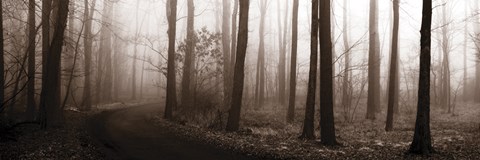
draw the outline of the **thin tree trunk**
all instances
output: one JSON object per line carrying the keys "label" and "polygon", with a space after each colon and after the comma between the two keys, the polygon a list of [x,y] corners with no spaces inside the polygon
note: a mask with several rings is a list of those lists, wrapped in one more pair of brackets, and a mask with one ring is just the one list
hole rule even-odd
{"label": "thin tree trunk", "polygon": [[[464,66],[463,73],[463,99],[465,102],[468,101],[468,89],[467,91],[468,85],[468,80],[467,73],[468,75],[467,60],[467,56],[468,34],[469,30],[468,29],[468,21],[465,21],[464,30],[464,39],[463,50],[464,54],[463,61],[463,68]],[[464,7],[465,14],[465,18],[467,18],[469,17],[468,12],[469,3],[465,3],[465,9]]]}
{"label": "thin tree trunk", "polygon": [[314,130],[314,126],[315,106],[317,79],[318,49],[318,11],[319,7],[318,0],[312,0],[312,7],[311,38],[311,44],[310,63],[309,76],[307,96],[305,113],[305,117],[303,125],[303,130],[302,134],[299,138],[311,139],[315,139]]}
{"label": "thin tree trunk", "polygon": [[[135,26],[136,30],[135,37],[134,51],[132,61],[132,95],[131,99],[133,100],[137,100],[136,93],[137,95],[136,90],[136,70],[137,56],[138,48],[137,50],[139,35],[140,30],[139,23],[139,11],[140,1],[137,1],[136,8],[136,10],[135,17],[136,15],[135,24],[136,22]],[[170,6],[168,4],[172,3],[169,1],[171,0],[166,0],[168,1],[167,6],[167,10]],[[169,22],[170,24],[170,21]]]}
{"label": "thin tree trunk", "polygon": [[443,69],[443,87],[442,85],[443,94],[442,101],[443,99],[442,105],[444,109],[448,109],[448,113],[452,112],[451,111],[450,104],[450,77],[449,60],[450,44],[448,36],[448,29],[449,25],[446,18],[446,5],[447,1],[443,0],[442,3],[446,4],[442,6],[442,21],[444,26],[442,28],[442,43],[443,61],[443,65],[442,63]]}
{"label": "thin tree trunk", "polygon": [[[232,23],[231,42],[231,53],[230,51],[231,57],[231,68],[230,73],[234,73],[233,72],[235,66],[236,54],[237,36],[237,20],[238,14],[239,0],[234,0],[234,7],[232,15]],[[230,77],[231,80],[229,81],[233,82],[233,74],[231,74]]]}
{"label": "thin tree trunk", "polygon": [[[50,18],[52,7],[51,8],[52,2],[52,0],[43,0],[42,3],[42,22],[41,20],[42,26],[42,86],[46,86],[46,81],[47,63],[47,56],[49,52],[50,44],[50,29],[51,31],[50,22]],[[39,109],[40,111],[39,116],[40,118],[45,117],[46,108],[43,108],[46,106],[40,105],[39,104]]]}
{"label": "thin tree trunk", "polygon": [[394,108],[395,102],[397,98],[395,92],[397,83],[398,71],[397,67],[398,67],[397,63],[398,63],[397,57],[398,57],[398,43],[399,21],[399,1],[401,0],[393,0],[393,11],[394,19],[392,40],[391,57],[390,67],[389,84],[388,99],[388,103],[387,118],[385,131],[392,131],[393,129],[393,124]]}
{"label": "thin tree trunk", "polygon": [[195,41],[194,18],[194,14],[195,10],[194,1],[192,0],[188,0],[188,6],[187,29],[187,38],[186,36],[187,42],[184,64],[182,82],[182,98],[181,102],[183,107],[190,108],[193,106],[193,97],[194,99],[192,92],[192,79],[191,81],[193,71],[194,63],[193,59],[195,55]]}
{"label": "thin tree trunk", "polygon": [[431,33],[432,11],[432,0],[423,0],[423,6],[421,31],[421,43],[420,64],[418,98],[417,114],[416,119],[414,135],[409,151],[410,153],[423,154],[429,154],[433,152],[431,140],[430,127],[430,78],[431,56]]}
{"label": "thin tree trunk", "polygon": [[245,59],[248,41],[248,26],[249,8],[249,4],[250,0],[240,0],[240,9],[239,28],[237,49],[236,58],[233,87],[231,109],[230,107],[229,114],[226,129],[228,131],[238,131],[239,127],[241,109],[244,83],[245,71],[244,73],[245,67]]}
{"label": "thin tree trunk", "polygon": [[[5,81],[4,76],[5,78],[4,69],[5,64],[4,61],[4,37],[3,30],[4,32],[3,21],[3,10],[4,9],[0,10],[0,49],[0,105],[3,109],[4,105],[5,91]],[[0,3],[0,8],[3,8],[3,3]]]}
{"label": "thin tree trunk", "polygon": [[[29,0],[28,7],[29,5],[28,18],[28,45],[27,49],[28,55],[28,73],[27,100],[27,108],[26,115],[27,119],[32,120],[36,119],[35,118],[35,108],[36,110],[35,101],[35,48],[36,34],[35,13],[35,0]],[[4,70],[0,70],[2,73],[3,71]]]}
{"label": "thin tree trunk", "polygon": [[256,92],[257,98],[256,107],[259,108],[263,107],[264,103],[265,95],[265,45],[265,21],[267,6],[267,0],[261,0],[260,3],[260,9],[261,17],[260,15],[259,36],[259,40],[260,38],[259,44],[257,70],[257,84],[256,82],[257,88]]}
{"label": "thin tree trunk", "polygon": [[84,82],[83,101],[83,109],[87,111],[91,110],[92,106],[91,85],[91,77],[92,47],[92,32],[91,34],[92,26],[92,21],[95,8],[96,0],[93,0],[92,5],[92,7],[89,7],[89,3],[88,0],[85,0],[84,3],[85,7],[84,12],[85,33],[84,40],[84,52],[85,64],[84,68],[85,76]]}
{"label": "thin tree trunk", "polygon": [[230,68],[229,70],[230,65],[225,62],[230,62],[230,36],[231,32],[230,31],[231,15],[230,6],[231,8],[230,0],[223,0],[223,9],[222,20],[223,18],[222,27],[222,45],[224,61],[223,66],[223,71],[224,77],[223,75],[224,93],[224,106],[228,106],[231,100],[231,96],[230,98],[231,92],[231,84],[229,80],[230,74]]}
{"label": "thin tree trunk", "polygon": [[344,72],[342,88],[342,105],[345,111],[346,111],[345,118],[346,122],[349,118],[349,112],[351,107],[350,86],[350,57],[350,48],[348,35],[347,9],[348,3],[347,5],[347,0],[343,0],[343,6],[344,4],[343,13],[343,36],[345,61],[344,68]]}
{"label": "thin tree trunk", "polygon": [[168,26],[169,24],[168,33],[169,43],[168,47],[167,78],[167,93],[166,100],[165,113],[164,118],[170,120],[173,118],[173,109],[175,109],[177,105],[176,90],[176,86],[175,57],[175,44],[176,32],[177,10],[177,0],[170,0],[167,4],[167,8]]}
{"label": "thin tree trunk", "polygon": [[[293,10],[292,21],[292,38],[291,63],[290,68],[291,66],[290,81],[290,88],[289,101],[289,105],[287,115],[287,122],[291,123],[294,121],[295,115],[296,90],[297,60],[297,47],[298,41],[297,43],[298,35],[298,14],[299,2],[298,0],[294,0]],[[314,98],[313,96],[313,100],[314,102]]]}

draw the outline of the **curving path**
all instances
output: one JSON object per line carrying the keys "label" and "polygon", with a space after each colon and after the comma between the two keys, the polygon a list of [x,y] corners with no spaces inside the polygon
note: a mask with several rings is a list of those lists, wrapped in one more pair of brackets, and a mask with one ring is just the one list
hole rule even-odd
{"label": "curving path", "polygon": [[99,114],[94,116],[88,121],[89,131],[93,137],[95,137],[98,142],[104,150],[106,154],[106,159],[124,159],[167,160],[171,159],[178,160],[184,159],[195,160],[209,160],[246,159],[249,157],[220,149],[210,145],[187,141],[177,136],[173,133],[167,130],[154,125],[148,119],[155,114],[160,114],[163,110],[160,104],[151,104],[147,105],[139,106],[109,111],[105,111]]}

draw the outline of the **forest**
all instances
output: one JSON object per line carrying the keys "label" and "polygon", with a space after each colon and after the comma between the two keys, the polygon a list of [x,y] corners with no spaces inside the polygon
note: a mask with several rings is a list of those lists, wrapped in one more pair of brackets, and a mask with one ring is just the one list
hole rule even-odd
{"label": "forest", "polygon": [[480,9],[479,0],[34,0],[0,0],[0,159],[213,159],[466,159],[478,159],[480,155]]}

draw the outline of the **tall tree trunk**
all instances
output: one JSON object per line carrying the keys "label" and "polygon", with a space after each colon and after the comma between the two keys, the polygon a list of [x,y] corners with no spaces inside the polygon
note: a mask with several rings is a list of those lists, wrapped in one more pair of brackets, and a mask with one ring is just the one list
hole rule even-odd
{"label": "tall tree trunk", "polygon": [[193,0],[188,0],[188,7],[187,28],[187,38],[186,36],[187,42],[184,64],[182,82],[182,98],[181,102],[183,106],[189,108],[193,105],[192,101],[194,97],[192,97],[192,79],[191,81],[194,64],[194,63],[193,59],[195,55],[195,42],[194,17],[194,13],[195,9]]}
{"label": "tall tree trunk", "polygon": [[165,111],[165,116],[164,114],[165,119],[171,120],[173,117],[173,109],[175,109],[177,105],[176,90],[176,83],[175,60],[175,44],[176,32],[177,10],[177,0],[170,0],[167,4],[167,15],[169,28],[168,29],[168,35],[169,41],[168,45],[167,80],[167,91]]}
{"label": "tall tree trunk", "polygon": [[48,50],[48,55],[46,58],[46,75],[44,81],[46,81],[42,87],[41,97],[40,104],[41,108],[45,108],[40,119],[41,121],[42,128],[60,126],[63,124],[63,111],[60,105],[60,78],[61,54],[64,41],[64,31],[65,31],[68,14],[69,0],[58,0],[58,14],[54,15],[56,20],[54,32],[52,41],[51,45]]}
{"label": "tall tree trunk", "polygon": [[261,17],[260,15],[259,36],[259,40],[260,38],[259,44],[257,69],[256,86],[256,96],[257,94],[256,103],[256,107],[259,108],[263,107],[264,103],[265,95],[265,22],[267,6],[267,0],[261,0],[260,3],[260,11]]}
{"label": "tall tree trunk", "polygon": [[442,66],[443,68],[443,79],[442,77],[443,82],[442,91],[443,91],[442,95],[442,105],[444,109],[448,109],[448,113],[452,112],[451,111],[450,104],[450,75],[449,60],[450,44],[449,39],[447,34],[448,34],[449,25],[446,18],[446,8],[447,2],[444,0],[441,2],[445,4],[442,7],[442,21],[443,25],[442,30],[442,42],[443,62]]}
{"label": "tall tree trunk", "polygon": [[[50,22],[50,18],[52,7],[52,1],[54,0],[43,0],[42,3],[42,16],[41,14],[42,22],[41,20],[42,26],[42,85],[40,86],[46,86],[46,76],[47,68],[47,58],[49,51],[51,38],[50,37],[50,29],[51,31]],[[45,117],[46,108],[43,108],[46,106],[40,105],[39,106],[39,116],[40,118]]]}
{"label": "tall tree trunk", "polygon": [[320,113],[321,139],[322,143],[326,145],[337,145],[335,134],[334,119],[333,104],[334,106],[333,93],[333,75],[332,52],[331,29],[331,18],[330,13],[331,11],[330,0],[324,0],[319,3],[320,33],[325,33],[320,35],[320,61],[321,66],[320,85]]}
{"label": "tall tree trunk", "polygon": [[430,126],[430,78],[431,56],[431,33],[432,11],[432,0],[423,0],[423,6],[421,31],[421,40],[420,67],[419,78],[418,101],[417,112],[414,135],[413,140],[410,147],[409,152],[419,154],[429,154],[433,152],[431,141]]}
{"label": "tall tree trunk", "polygon": [[[467,91],[468,85],[468,78],[467,73],[468,75],[467,60],[467,54],[468,50],[467,49],[469,32],[468,27],[468,21],[465,21],[464,24],[464,36],[463,53],[464,51],[463,60],[463,68],[464,66],[463,73],[463,99],[465,102],[468,101],[468,89]],[[465,18],[467,18],[469,17],[469,13],[468,9],[470,4],[469,3],[465,3],[465,7],[464,10],[465,14]]]}
{"label": "tall tree trunk", "polygon": [[343,33],[344,51],[345,59],[343,80],[342,89],[342,105],[345,111],[345,121],[349,120],[349,113],[351,105],[351,100],[350,89],[351,85],[350,80],[350,48],[348,35],[349,29],[348,31],[348,26],[347,17],[348,17],[347,13],[347,9],[348,5],[347,0],[343,0],[343,6],[344,4],[343,13]]}
{"label": "tall tree trunk", "polygon": [[231,15],[230,6],[231,8],[230,0],[223,0],[223,12],[222,17],[223,21],[222,22],[222,45],[224,61],[223,66],[223,71],[224,77],[223,75],[224,93],[224,106],[228,106],[231,100],[231,83],[229,80],[230,74],[229,64],[225,62],[230,62],[230,34],[231,34],[230,30],[230,26],[231,20],[230,22]]}
{"label": "tall tree trunk", "polygon": [[96,0],[93,0],[92,5],[92,7],[89,7],[89,3],[88,0],[85,0],[84,3],[85,7],[84,12],[84,20],[85,26],[84,33],[85,31],[84,42],[84,59],[85,63],[84,67],[85,77],[84,81],[83,102],[83,109],[87,111],[91,110],[92,106],[91,85],[91,75],[92,69],[91,71],[92,53],[92,29],[92,21],[95,8]]}
{"label": "tall tree trunk", "polygon": [[399,1],[401,0],[393,0],[393,16],[394,14],[393,21],[392,41],[391,56],[390,69],[389,82],[388,101],[387,118],[385,131],[392,131],[393,127],[394,106],[397,98],[395,92],[397,83],[398,71],[397,66],[398,68],[398,59],[397,61],[398,53],[398,43],[399,21]]}
{"label": "tall tree trunk", "polygon": [[35,118],[35,108],[36,110],[35,101],[35,44],[36,38],[35,9],[36,3],[35,5],[35,0],[29,0],[28,7],[29,5],[28,16],[28,45],[27,49],[28,55],[28,65],[27,98],[27,108],[26,115],[27,119],[32,120],[36,119]]}
{"label": "tall tree trunk", "polygon": [[319,30],[318,23],[318,11],[319,7],[318,0],[312,0],[311,35],[311,43],[310,63],[309,76],[307,96],[305,113],[305,117],[303,125],[303,130],[302,134],[299,138],[311,139],[315,139],[314,130],[315,103],[317,80],[317,75],[318,53],[318,28]]}
{"label": "tall tree trunk", "polygon": [[238,131],[239,127],[241,109],[244,83],[245,71],[244,73],[245,65],[245,59],[248,41],[248,26],[249,8],[249,4],[250,0],[240,0],[240,9],[239,28],[237,49],[236,58],[233,87],[231,109],[230,107],[229,114],[226,129],[228,131]]}
{"label": "tall tree trunk", "polygon": [[3,3],[0,3],[0,8],[2,8],[2,10],[0,10],[0,49],[0,105],[3,109],[4,105],[5,91],[5,81],[4,76],[5,78],[4,69],[4,64],[5,66],[4,59],[4,36],[3,31],[4,33],[3,20]]}
{"label": "tall tree trunk", "polygon": [[[281,17],[282,19],[281,8],[281,3],[279,2],[277,3],[278,19],[278,36],[279,46],[278,44],[279,50],[279,55],[278,74],[278,93],[279,93],[278,97],[281,105],[285,105],[285,99],[286,87],[285,83],[286,79],[285,73],[286,75],[286,61],[285,59],[286,53],[283,49],[283,46],[282,46],[284,37],[282,30],[282,24]],[[288,9],[288,6],[284,7]],[[283,22],[286,23],[288,22]]]}
{"label": "tall tree trunk", "polygon": [[[480,61],[476,60],[475,63],[475,92],[474,99],[476,103],[480,103]],[[480,38],[479,34],[480,26],[478,20],[479,22],[479,15],[477,15],[475,19],[474,25],[475,35],[477,35],[476,38],[478,39]],[[478,1],[474,1],[474,8],[478,9],[479,7]],[[480,54],[480,49],[477,48],[477,55]],[[475,46],[478,46],[480,42],[474,42],[478,44]]]}
{"label": "tall tree trunk", "polygon": [[[237,35],[237,20],[238,14],[239,0],[234,0],[234,7],[232,15],[232,22],[231,27],[232,25],[231,40],[231,53],[230,51],[231,56],[230,60],[231,64],[230,73],[234,73],[233,72],[235,66],[236,54]],[[233,82],[233,74],[230,74],[230,81]]]}
{"label": "tall tree trunk", "polygon": [[111,27],[110,27],[112,23],[113,5],[114,5],[112,1],[104,1],[105,6],[104,7],[104,18],[103,23],[106,23],[106,25],[102,26],[101,45],[100,54],[104,54],[105,56],[104,63],[98,65],[103,65],[106,67],[102,67],[106,70],[104,72],[105,76],[102,87],[104,88],[102,94],[102,98],[104,102],[109,103],[112,101],[113,78],[112,57],[112,31]]}
{"label": "tall tree trunk", "polygon": [[380,99],[379,94],[380,89],[379,80],[380,82],[379,73],[379,63],[380,65],[378,50],[379,52],[378,37],[378,25],[377,21],[378,21],[377,7],[378,3],[377,0],[370,0],[370,10],[369,17],[370,17],[369,24],[369,33],[370,37],[369,44],[369,51],[368,74],[368,92],[367,109],[367,113],[366,118],[372,120],[376,119],[376,113],[379,108]]}
{"label": "tall tree trunk", "polygon": [[[291,123],[294,121],[295,115],[296,90],[297,61],[297,47],[298,41],[297,43],[298,35],[298,10],[299,4],[298,0],[294,0],[293,10],[292,21],[292,41],[291,62],[290,85],[289,104],[287,114],[287,122]],[[280,99],[283,101],[283,98]],[[314,102],[314,98],[313,96],[313,100]],[[316,59],[315,62],[316,64]]]}
{"label": "tall tree trunk", "polygon": [[[137,78],[136,74],[136,70],[137,56],[138,48],[137,48],[139,41],[138,43],[140,28],[141,28],[139,25],[139,10],[140,2],[142,1],[137,1],[136,5],[136,9],[135,18],[136,16],[135,23],[136,23],[135,26],[136,30],[135,37],[134,51],[132,61],[132,95],[131,99],[134,100],[138,99],[137,98],[136,94],[136,78]],[[171,0],[167,0],[167,13],[168,11],[170,6],[169,5]],[[171,23],[170,20],[169,23]],[[169,14],[168,12],[167,14]],[[170,28],[170,25],[169,26]],[[170,38],[170,35],[169,36]]]}

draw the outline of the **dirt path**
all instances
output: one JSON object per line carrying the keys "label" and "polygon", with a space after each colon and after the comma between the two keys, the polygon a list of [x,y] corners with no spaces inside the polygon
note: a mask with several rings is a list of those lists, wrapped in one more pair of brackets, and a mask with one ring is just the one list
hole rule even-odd
{"label": "dirt path", "polygon": [[248,159],[248,157],[219,149],[214,146],[192,142],[183,139],[168,130],[156,126],[149,121],[149,117],[162,112],[160,104],[152,104],[141,106],[103,112],[91,118],[88,123],[90,132],[104,148],[108,159],[194,159],[207,159],[211,160],[220,159]]}

